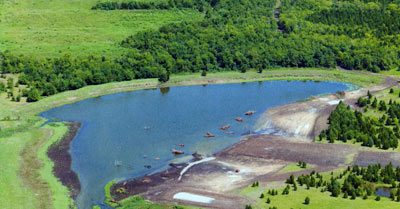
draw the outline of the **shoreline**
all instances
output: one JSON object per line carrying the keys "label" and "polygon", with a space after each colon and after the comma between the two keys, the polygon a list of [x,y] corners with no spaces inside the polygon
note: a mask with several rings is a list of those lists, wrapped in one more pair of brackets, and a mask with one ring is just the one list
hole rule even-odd
{"label": "shoreline", "polygon": [[[173,76],[169,82],[165,84],[159,84],[156,79],[146,79],[106,84],[93,86],[88,86],[78,90],[65,92],[49,97],[43,99],[36,103],[22,104],[15,107],[9,112],[13,115],[17,115],[24,114],[36,117],[40,117],[38,114],[53,108],[91,98],[106,95],[136,90],[157,88],[178,86],[197,85],[219,84],[264,81],[277,80],[303,80],[326,81],[349,82],[353,79],[358,80],[355,82],[365,82],[363,86],[367,85],[365,80],[371,80],[371,85],[383,82],[369,75],[371,77],[359,77],[352,71],[340,72],[340,70],[330,69],[320,69],[273,69],[261,74],[253,72],[242,73],[234,72],[211,73],[205,77],[196,74],[186,75],[179,75]],[[59,178],[60,174],[56,177],[64,184],[71,185],[66,187],[70,190],[71,197],[75,196],[79,193],[77,188],[80,188],[80,183],[78,177],[70,177],[76,180],[68,180],[68,178]],[[56,167],[64,163],[55,161],[51,158]],[[67,173],[71,173],[69,164],[69,169],[65,168]],[[74,137],[71,137],[69,140],[70,143]],[[68,163],[63,164],[67,167]],[[68,133],[72,131],[70,129]]]}
{"label": "shoreline", "polygon": [[[309,162],[318,166],[314,168],[320,172],[327,171],[349,165],[354,162],[348,162],[347,156],[353,156],[355,162],[362,162],[372,154],[366,150],[365,155],[357,158],[360,149],[351,145],[327,144],[315,143],[314,138],[317,132],[326,127],[327,119],[338,102],[342,100],[347,104],[354,106],[359,97],[367,95],[367,91],[378,92],[397,85],[397,80],[386,76],[381,84],[346,92],[343,96],[336,93],[313,97],[308,101],[300,101],[284,105],[267,110],[264,114],[272,120],[272,125],[279,130],[289,134],[288,136],[279,136],[271,134],[243,137],[241,141],[230,146],[223,150],[212,155],[216,159],[209,162],[205,162],[194,166],[183,175],[179,175],[185,166],[202,159],[198,159],[149,176],[144,176],[118,183],[111,186],[111,193],[115,203],[133,195],[141,195],[148,200],[160,203],[179,204],[215,208],[241,208],[243,201],[239,195],[225,194],[245,187],[259,179],[266,182],[282,180],[288,177],[287,173],[279,174],[280,170],[291,163],[297,163],[299,159]],[[174,195],[181,192],[189,192],[214,198],[215,202],[207,204],[173,199]],[[231,182],[225,181],[231,176],[239,177],[243,181]],[[267,164],[271,166],[261,172],[257,169]],[[256,164],[244,168],[240,164]],[[336,154],[340,149],[342,153],[338,158]],[[217,186],[219,184],[223,184],[223,189]],[[383,159],[373,158],[378,162]],[[299,128],[298,124],[302,124],[303,128]],[[322,155],[319,150],[325,150]],[[400,161],[393,162],[399,165]],[[305,172],[296,172],[297,175]],[[246,173],[248,168],[250,174]],[[208,181],[213,182],[211,186]],[[124,191],[123,194],[117,191]]]}
{"label": "shoreline", "polygon": [[70,147],[70,144],[74,139],[82,124],[81,122],[68,122],[68,131],[65,136],[63,136],[61,140],[53,144],[48,148],[47,152],[47,156],[54,162],[53,173],[54,176],[61,181],[62,184],[67,187],[70,193],[70,197],[75,200],[81,189],[81,185],[77,174],[73,171],[71,167],[72,163],[71,155],[68,151]]}
{"label": "shoreline", "polygon": [[[210,73],[204,77],[199,74],[192,74],[172,75],[170,80],[165,83],[159,83],[157,79],[140,79],[128,81],[117,82],[95,85],[86,86],[80,89],[63,92],[42,99],[37,102],[19,104],[18,106],[9,108],[12,115],[22,115],[26,114],[40,117],[39,114],[54,108],[73,103],[87,99],[118,93],[147,89],[164,88],[180,86],[205,85],[253,82],[285,80],[289,81],[293,80],[314,81],[332,81],[355,84],[361,87],[374,85],[378,85],[383,82],[384,76],[374,75],[352,71],[324,68],[278,68],[264,71],[263,73],[251,72],[242,73],[238,72],[222,72]],[[5,116],[0,113],[0,117]]]}

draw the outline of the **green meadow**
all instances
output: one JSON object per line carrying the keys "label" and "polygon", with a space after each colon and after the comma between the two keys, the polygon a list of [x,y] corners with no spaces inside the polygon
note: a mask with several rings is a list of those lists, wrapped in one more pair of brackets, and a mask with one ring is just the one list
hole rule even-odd
{"label": "green meadow", "polygon": [[[249,186],[240,192],[251,200],[252,198],[252,208],[256,209],[263,208],[271,208],[275,207],[279,209],[346,209],[367,209],[387,209],[398,208],[399,203],[390,199],[391,198],[382,197],[380,201],[375,201],[376,195],[369,196],[366,200],[361,197],[357,197],[356,199],[344,198],[342,193],[339,197],[332,197],[330,192],[321,192],[321,188],[310,187],[308,190],[305,185],[298,187],[297,191],[294,191],[292,185],[288,195],[281,195],[286,185],[282,182],[270,182],[268,183],[262,183],[260,187],[253,187]],[[321,173],[324,179],[330,179],[332,175],[334,177],[341,175],[339,174],[343,172],[343,169],[338,169],[333,171]],[[271,195],[267,193],[269,189],[277,189],[279,195]],[[310,197],[310,203],[305,205],[305,198]],[[264,193],[264,197],[260,198],[260,193]],[[270,199],[270,203],[266,203],[268,198]],[[338,181],[343,183],[343,178]],[[384,186],[390,186],[389,184]],[[380,184],[375,185],[379,186]]]}
{"label": "green meadow", "polygon": [[202,14],[193,10],[137,10],[133,11],[119,10],[113,11],[91,10],[91,7],[96,4],[98,0],[23,0],[0,0],[0,47],[1,51],[8,50],[16,54],[20,54],[29,55],[37,57],[57,57],[66,53],[81,56],[91,54],[109,56],[118,56],[126,50],[119,45],[121,41],[129,36],[138,32],[157,28],[168,23],[197,20],[202,18]]}

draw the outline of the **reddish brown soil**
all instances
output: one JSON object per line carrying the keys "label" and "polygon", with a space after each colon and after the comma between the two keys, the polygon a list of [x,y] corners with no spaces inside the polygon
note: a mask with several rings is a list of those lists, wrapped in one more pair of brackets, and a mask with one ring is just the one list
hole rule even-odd
{"label": "reddish brown soil", "polygon": [[[154,187],[161,184],[164,184],[171,180],[177,179],[183,165],[175,165],[165,171],[148,176],[127,181],[114,184],[111,188],[111,193],[114,198],[114,200],[118,201],[127,198],[127,197],[147,192],[149,188]],[[120,188],[125,189],[125,192],[121,193],[116,190]]]}
{"label": "reddish brown soil", "polygon": [[355,160],[354,164],[364,167],[365,167],[371,164],[375,164],[379,163],[383,165],[385,165],[391,162],[393,165],[393,167],[399,167],[400,165],[400,153],[396,152],[376,152],[360,151]]}
{"label": "reddish brown soil", "polygon": [[311,164],[323,166],[337,166],[345,164],[346,156],[355,152],[356,152],[357,148],[353,146],[347,145],[312,143],[299,142],[292,140],[288,137],[272,135],[255,135],[257,136],[252,136],[236,144],[217,154],[218,157],[241,156],[247,156],[256,158],[260,158],[290,162],[304,161]]}
{"label": "reddish brown soil", "polygon": [[[327,118],[336,105],[327,105],[322,102],[310,101],[296,103],[274,108],[277,113],[277,118],[284,117],[291,118],[293,114],[308,110],[313,102],[317,105],[318,113],[309,133],[299,137],[308,138],[299,143],[301,138],[270,135],[263,135],[251,136],[232,146],[214,155],[217,160],[210,162],[202,163],[194,166],[187,171],[180,182],[178,178],[181,171],[187,164],[173,164],[168,170],[148,176],[119,183],[112,186],[111,194],[117,201],[133,195],[140,194],[146,199],[162,203],[177,203],[185,205],[193,205],[210,208],[242,208],[250,201],[234,192],[249,185],[253,181],[258,180],[262,182],[283,181],[289,177],[290,173],[279,173],[279,169],[288,164],[297,162],[301,160],[314,165],[314,168],[294,172],[295,177],[312,171],[323,172],[345,167],[353,164],[352,160],[354,156],[354,163],[363,166],[374,163],[380,163],[385,164],[391,161],[395,166],[400,165],[400,155],[395,153],[387,153],[360,151],[359,147],[350,145],[313,143],[314,138],[322,130],[327,128]],[[79,178],[71,170],[71,158],[68,153],[69,145],[80,127],[80,123],[71,123],[71,131],[60,143],[51,147],[48,153],[49,157],[55,162],[54,173],[72,191],[71,196],[75,198],[80,190]],[[397,85],[397,79],[385,76],[382,84],[348,94],[344,98],[346,104],[354,105],[358,98],[366,95],[367,90],[373,92],[382,90]],[[178,200],[173,199],[173,195],[179,192],[189,192],[215,198],[216,200],[209,204],[197,203]],[[226,183],[225,179],[229,178],[228,173],[236,172],[238,168],[232,168],[217,162],[222,161],[230,163],[235,162],[235,166],[245,165],[251,170],[246,174],[241,174],[242,180],[237,183]],[[116,192],[119,188],[124,188],[124,192]],[[273,168],[263,169],[267,165],[272,165]],[[223,188],[214,185],[224,183]],[[331,94],[332,99],[338,100],[335,96]],[[298,125],[295,120],[294,126]],[[200,157],[195,156],[197,161]]]}
{"label": "reddish brown soil", "polygon": [[62,183],[65,186],[69,189],[71,198],[75,199],[79,193],[81,189],[80,181],[76,173],[72,171],[71,166],[71,157],[68,151],[70,147],[70,144],[75,137],[77,133],[81,126],[81,122],[71,122],[67,125],[69,125],[69,130],[67,134],[57,143],[53,144],[48,150],[47,154],[50,159],[54,162],[53,173]]}

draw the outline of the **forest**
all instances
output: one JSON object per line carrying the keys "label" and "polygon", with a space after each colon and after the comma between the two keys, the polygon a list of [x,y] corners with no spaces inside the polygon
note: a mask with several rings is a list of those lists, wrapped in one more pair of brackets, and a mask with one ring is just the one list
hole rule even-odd
{"label": "forest", "polygon": [[205,10],[205,7],[209,6],[214,7],[220,0],[197,0],[199,1],[191,0],[170,0],[168,1],[137,1],[121,2],[117,1],[113,2],[114,1],[100,2],[92,7],[93,10],[123,10],[146,9],[171,9],[176,8],[180,9],[187,8],[196,9],[201,12]]}
{"label": "forest", "polygon": [[[15,55],[8,51],[0,53],[0,70],[2,74],[8,73],[19,74],[18,84],[27,85],[27,90],[19,95],[12,95],[15,101],[18,96],[34,95],[27,101],[37,101],[41,97],[90,85],[143,78],[158,78],[162,82],[168,81],[170,74],[189,72],[205,72],[236,71],[245,72],[250,70],[259,72],[278,67],[321,67],[332,68],[338,66],[346,69],[365,70],[376,72],[394,69],[399,66],[399,48],[398,25],[399,3],[395,1],[337,1],[321,0],[317,1],[305,0],[286,0],[282,1],[279,23],[285,29],[281,32],[273,16],[276,0],[229,0],[225,1],[209,0],[196,1],[184,0],[171,0],[169,1],[129,1],[125,2],[115,1],[100,2],[92,6],[94,10],[136,9],[194,9],[203,13],[204,18],[198,22],[188,21],[166,24],[158,29],[140,32],[128,37],[119,44],[128,50],[121,56],[112,58],[99,55],[89,55],[82,58],[66,54],[57,58],[40,59],[21,55]],[[346,8],[351,15],[341,19],[342,6]],[[364,20],[372,23],[367,27],[359,21]]]}
{"label": "forest", "polygon": [[364,115],[358,110],[352,110],[342,102],[341,102],[331,114],[328,119],[329,123],[329,127],[320,133],[319,138],[321,140],[327,139],[331,144],[338,140],[344,142],[355,140],[355,142],[360,142],[362,146],[375,147],[386,150],[390,148],[396,149],[398,147],[400,135],[400,130],[398,122],[398,116],[400,116],[399,105],[395,102],[389,102],[389,109],[383,99],[378,103],[376,98],[371,96],[366,99],[362,98],[358,100],[358,105],[363,106],[369,104],[373,108],[379,111],[383,111],[385,114],[378,120]]}
{"label": "forest", "polygon": [[[300,196],[304,201],[299,205],[302,207],[308,205],[312,208],[329,207],[330,204],[328,199],[335,199],[330,203],[337,204],[341,204],[335,200],[347,199],[355,202],[344,205],[353,208],[359,208],[360,202],[355,203],[357,198],[360,201],[369,201],[369,204],[374,204],[370,201],[381,201],[381,195],[374,192],[378,189],[383,188],[388,190],[388,199],[383,201],[390,201],[400,202],[400,168],[394,168],[391,162],[383,167],[381,164],[372,164],[367,167],[359,167],[358,165],[348,166],[346,169],[329,172],[319,173],[313,170],[308,174],[302,174],[296,178],[292,173],[286,180],[286,186],[279,189],[269,189],[262,192],[259,197],[260,202],[263,202],[263,208],[279,208],[273,205],[285,205],[284,201],[298,201]],[[324,204],[318,197],[326,193],[330,195]],[[250,205],[246,205],[245,209],[260,208],[258,203],[257,208]],[[372,206],[365,204],[372,208],[379,208],[383,206]],[[257,187],[258,180],[250,187]],[[311,196],[306,196],[311,194]]]}
{"label": "forest", "polygon": [[[308,189],[311,187],[321,188],[321,192],[330,192],[332,197],[338,197],[343,194],[343,198],[357,199],[355,198],[359,197],[366,199],[374,194],[375,189],[372,183],[383,183],[392,185],[390,192],[390,198],[394,201],[400,201],[400,168],[393,168],[392,164],[390,163],[384,167],[379,164],[370,165],[364,169],[356,165],[349,167],[338,176],[334,177],[332,175],[331,179],[324,179],[322,175],[314,171],[307,175],[302,174],[296,181],[292,174],[286,181],[286,183],[293,186],[295,192],[296,191],[297,185],[304,186]],[[380,200],[379,196],[375,199],[378,201]],[[286,193],[288,193],[290,187],[288,187]]]}

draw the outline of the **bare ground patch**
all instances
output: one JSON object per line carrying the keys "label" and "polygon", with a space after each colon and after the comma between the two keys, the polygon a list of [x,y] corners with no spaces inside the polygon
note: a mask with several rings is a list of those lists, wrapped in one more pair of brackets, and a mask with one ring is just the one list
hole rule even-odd
{"label": "bare ground patch", "polygon": [[75,199],[79,193],[81,189],[80,182],[76,173],[72,171],[71,166],[71,161],[72,163],[71,157],[68,151],[69,150],[71,141],[73,140],[81,126],[81,122],[70,122],[69,125],[69,130],[67,134],[58,142],[50,146],[47,152],[48,157],[54,162],[53,173],[62,183],[65,186],[69,189],[70,193],[72,199]]}
{"label": "bare ground patch", "polygon": [[[293,172],[295,177],[312,171],[323,172],[340,168],[344,168],[353,163],[372,163],[381,159],[397,160],[395,164],[400,163],[399,155],[394,157],[386,153],[381,156],[375,152],[359,152],[359,148],[355,146],[342,144],[325,144],[312,142],[319,132],[328,126],[327,120],[331,112],[341,100],[353,107],[358,98],[366,95],[368,90],[372,92],[389,88],[397,84],[397,80],[385,76],[383,83],[379,85],[339,95],[335,94],[319,97],[313,97],[310,101],[293,103],[268,110],[261,119],[260,129],[271,128],[277,130],[280,135],[259,135],[246,137],[238,143],[214,155],[216,159],[195,165],[184,174],[180,180],[181,172],[187,164],[172,164],[168,170],[152,175],[116,184],[111,187],[111,194],[117,201],[133,195],[139,194],[149,200],[162,203],[176,203],[211,208],[243,208],[250,200],[246,199],[236,192],[246,187],[257,179],[264,183],[283,181],[289,177],[291,173],[279,173],[279,171],[287,165],[302,160],[316,167]],[[210,203],[200,203],[173,199],[174,194],[184,192],[207,196],[216,199]],[[202,156],[195,156],[196,160],[200,160]],[[116,192],[123,187],[123,192]]]}
{"label": "bare ground patch", "polygon": [[33,134],[30,140],[21,152],[20,154],[22,158],[20,171],[19,174],[26,185],[33,190],[38,197],[38,201],[36,207],[39,208],[45,209],[50,207],[52,200],[51,192],[48,184],[41,179],[39,171],[42,166],[42,162],[37,158],[37,153],[39,149],[43,146],[52,135],[52,131],[48,129],[42,129],[37,132]]}
{"label": "bare ground patch", "polygon": [[355,159],[354,164],[364,167],[369,165],[371,164],[375,164],[379,163],[383,165],[386,165],[391,162],[392,163],[394,167],[396,167],[400,166],[400,153],[394,152],[382,152],[364,151],[360,151],[356,158]]}
{"label": "bare ground patch", "polygon": [[356,147],[348,145],[313,143],[296,142],[289,137],[273,135],[258,135],[249,137],[246,139],[217,154],[217,156],[222,156],[226,157],[233,156],[246,156],[250,157],[291,162],[305,161],[305,162],[321,166],[337,166],[345,164],[346,160],[346,156],[358,151]]}

